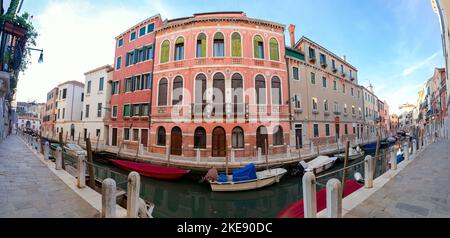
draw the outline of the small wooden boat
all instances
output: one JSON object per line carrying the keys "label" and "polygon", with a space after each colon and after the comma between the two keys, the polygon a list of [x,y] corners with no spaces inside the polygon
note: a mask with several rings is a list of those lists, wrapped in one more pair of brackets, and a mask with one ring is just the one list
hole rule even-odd
{"label": "small wooden boat", "polygon": [[256,172],[256,178],[254,179],[238,181],[233,181],[233,175],[227,175],[226,182],[214,181],[215,182],[210,181],[212,191],[221,192],[228,192],[243,191],[252,190],[264,187],[269,186],[275,183],[278,183],[283,176],[288,170],[281,168],[272,169]]}
{"label": "small wooden boat", "polygon": [[69,155],[73,157],[78,157],[80,155],[87,156],[87,151],[82,148],[82,147],[77,144],[74,144],[70,143],[63,146],[64,151]]}
{"label": "small wooden boat", "polygon": [[[276,218],[304,218],[304,208],[303,199],[301,199],[293,203],[277,215]],[[343,193],[343,198],[348,196],[362,187],[364,185],[359,183],[354,180],[346,180]],[[322,188],[319,192],[316,193],[316,205],[318,213],[326,209],[326,188]]]}
{"label": "small wooden boat", "polygon": [[[349,152],[348,161],[352,161],[360,158],[364,156],[365,154],[365,152],[361,150],[358,151],[358,149],[351,149]],[[338,158],[340,161],[344,161],[345,159],[345,153],[340,153],[342,154],[335,154],[334,156]]]}
{"label": "small wooden boat", "polygon": [[176,179],[181,177],[185,175],[191,171],[179,168],[158,166],[142,163],[138,163],[129,161],[121,160],[110,160],[114,165],[120,168],[130,172],[134,171],[144,176],[153,178],[164,179]]}
{"label": "small wooden boat", "polygon": [[307,163],[303,161],[300,162],[301,166],[303,167],[305,172],[313,172],[314,174],[318,174],[327,170],[331,168],[335,163],[338,158],[336,157],[320,156]]}

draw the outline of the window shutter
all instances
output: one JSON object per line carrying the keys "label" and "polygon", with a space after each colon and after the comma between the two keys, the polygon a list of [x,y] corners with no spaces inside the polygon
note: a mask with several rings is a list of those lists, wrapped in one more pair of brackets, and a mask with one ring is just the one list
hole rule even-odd
{"label": "window shutter", "polygon": [[139,62],[139,51],[140,50],[136,49],[134,51],[134,60],[133,64],[135,64]]}
{"label": "window shutter", "polygon": [[207,41],[206,43],[206,38],[205,38],[201,40],[201,55],[202,53],[201,57],[206,57],[206,45]]}
{"label": "window shutter", "polygon": [[278,43],[275,39],[271,39],[270,42],[270,59],[275,61],[279,61],[279,54]]}
{"label": "window shutter", "polygon": [[256,37],[255,38],[253,44],[254,42],[254,58],[260,58],[259,54],[258,45],[258,41]]}
{"label": "window shutter", "polygon": [[126,66],[129,66],[130,60],[130,53],[126,53]]}
{"label": "window shutter", "polygon": [[232,40],[232,57],[240,57],[242,56],[241,51],[241,41],[240,36],[236,35],[235,35]]}

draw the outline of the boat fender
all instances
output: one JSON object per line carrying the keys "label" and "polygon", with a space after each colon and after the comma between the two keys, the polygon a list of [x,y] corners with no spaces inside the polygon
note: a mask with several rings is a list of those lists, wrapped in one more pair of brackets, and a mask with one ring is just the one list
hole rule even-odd
{"label": "boat fender", "polygon": [[363,183],[364,181],[363,177],[362,177],[361,173],[357,172],[355,172],[354,175],[355,180],[358,182]]}

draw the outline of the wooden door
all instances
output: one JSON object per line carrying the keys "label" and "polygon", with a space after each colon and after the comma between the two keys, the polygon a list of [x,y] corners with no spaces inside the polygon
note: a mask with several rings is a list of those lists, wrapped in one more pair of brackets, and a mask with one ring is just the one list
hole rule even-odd
{"label": "wooden door", "polygon": [[218,127],[214,129],[212,137],[212,156],[215,157],[225,157],[226,155],[226,136],[225,131],[222,127]]}
{"label": "wooden door", "polygon": [[174,129],[173,127],[171,134],[171,139],[170,146],[171,155],[182,155],[182,133],[180,128],[179,127],[175,127]]}
{"label": "wooden door", "polygon": [[149,146],[148,145],[148,130],[146,129],[142,129],[141,132],[141,144],[145,147]]}
{"label": "wooden door", "polygon": [[267,129],[263,126],[262,126],[257,129],[257,133],[256,140],[257,148],[261,148],[262,152],[262,154],[266,155],[266,144],[268,140]]}
{"label": "wooden door", "polygon": [[117,146],[117,128],[113,128],[112,131],[112,146]]}

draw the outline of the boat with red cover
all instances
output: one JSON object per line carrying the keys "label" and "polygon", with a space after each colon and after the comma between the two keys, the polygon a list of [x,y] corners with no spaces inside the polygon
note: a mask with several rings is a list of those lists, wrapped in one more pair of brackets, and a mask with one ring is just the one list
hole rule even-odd
{"label": "boat with red cover", "polygon": [[114,165],[120,168],[131,172],[134,171],[144,176],[153,178],[164,179],[176,179],[181,177],[190,172],[190,170],[180,169],[181,168],[167,167],[159,166],[142,163],[138,163],[130,161],[120,160],[110,160]]}
{"label": "boat with red cover", "polygon": [[[279,213],[276,217],[277,218],[304,218],[304,208],[303,199],[293,203],[288,207]],[[346,197],[354,192],[364,186],[365,185],[361,184],[354,180],[347,180],[345,183],[343,197]],[[326,209],[326,188],[322,188],[316,195],[317,207],[317,211],[318,213],[325,209]]]}

